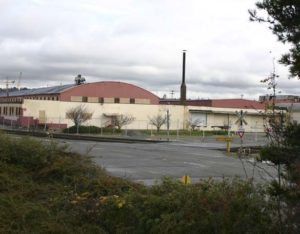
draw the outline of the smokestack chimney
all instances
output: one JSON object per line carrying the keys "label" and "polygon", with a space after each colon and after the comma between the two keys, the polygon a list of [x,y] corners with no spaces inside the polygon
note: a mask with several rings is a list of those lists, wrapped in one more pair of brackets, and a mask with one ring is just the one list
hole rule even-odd
{"label": "smokestack chimney", "polygon": [[182,81],[181,85],[180,100],[181,104],[184,105],[186,104],[186,91],[185,76],[185,70],[186,54],[186,50],[183,50],[183,58],[182,73]]}

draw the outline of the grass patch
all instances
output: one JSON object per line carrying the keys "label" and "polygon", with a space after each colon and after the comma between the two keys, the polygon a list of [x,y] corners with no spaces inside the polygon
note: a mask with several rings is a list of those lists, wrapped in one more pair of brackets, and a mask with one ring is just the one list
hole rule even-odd
{"label": "grass patch", "polygon": [[0,135],[0,233],[163,233],[278,233],[276,214],[274,208],[274,201],[267,194],[267,187],[256,185],[248,181],[242,181],[237,179],[220,181],[206,180],[194,185],[185,186],[174,180],[165,178],[161,184],[148,187],[110,176],[101,168],[92,163],[89,157],[67,152],[64,147],[59,146],[52,142],[48,143],[43,143],[27,138],[17,139],[11,138],[6,135]]}
{"label": "grass patch", "polygon": [[[78,130],[80,134],[93,134],[114,135],[120,135],[137,136],[141,136],[150,137],[151,135],[158,136],[166,136],[168,135],[168,131],[166,130],[161,130],[158,132],[155,130],[137,130],[127,129],[129,130],[122,129],[120,130],[116,128],[102,128],[95,126],[80,126]],[[169,130],[169,135],[170,136],[197,136],[202,137],[203,135],[203,131],[201,130],[193,130],[195,131],[189,130]],[[218,130],[213,130],[209,131],[204,131],[204,135],[206,136],[227,135],[228,135],[228,131]],[[71,127],[63,129],[63,133],[68,133],[72,134],[77,133],[77,129],[75,126],[71,126]]]}

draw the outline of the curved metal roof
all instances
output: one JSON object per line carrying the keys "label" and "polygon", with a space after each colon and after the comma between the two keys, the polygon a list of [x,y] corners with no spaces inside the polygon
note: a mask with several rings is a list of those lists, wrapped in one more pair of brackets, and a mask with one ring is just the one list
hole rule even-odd
{"label": "curved metal roof", "polygon": [[[39,95],[48,94],[57,94],[62,92],[76,85],[74,84],[69,84],[67,85],[55,86],[43,88],[30,89],[26,90],[22,90],[9,92],[9,96],[11,97],[22,96]],[[2,93],[0,93],[0,97],[4,97],[6,96],[6,92]]]}

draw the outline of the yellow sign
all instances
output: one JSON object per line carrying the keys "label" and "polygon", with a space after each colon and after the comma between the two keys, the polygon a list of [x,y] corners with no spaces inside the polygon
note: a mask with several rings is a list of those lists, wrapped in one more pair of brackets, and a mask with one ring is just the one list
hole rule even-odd
{"label": "yellow sign", "polygon": [[231,147],[231,143],[233,139],[232,137],[226,136],[220,136],[222,137],[217,137],[216,139],[217,141],[226,142],[226,149],[227,153],[230,153]]}
{"label": "yellow sign", "polygon": [[217,137],[216,140],[218,141],[227,142],[231,142],[233,138],[231,137]]}
{"label": "yellow sign", "polygon": [[181,182],[186,185],[191,183],[191,179],[190,176],[186,175],[185,175],[181,177]]}

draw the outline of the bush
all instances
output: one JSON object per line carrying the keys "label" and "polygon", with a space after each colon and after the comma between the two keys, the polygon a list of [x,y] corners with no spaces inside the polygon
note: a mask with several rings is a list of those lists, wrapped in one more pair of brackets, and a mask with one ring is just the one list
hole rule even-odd
{"label": "bush", "polygon": [[106,174],[104,170],[94,165],[88,157],[79,155],[65,151],[65,147],[60,147],[54,143],[41,142],[27,138],[15,139],[5,135],[0,135],[0,218],[1,222],[0,229],[0,233],[105,233],[101,227],[96,222],[82,219],[83,214],[88,210],[84,206],[84,211],[78,212],[71,202],[73,198],[89,191],[89,199],[105,195],[122,194],[129,190],[136,185],[124,180],[112,177]]}
{"label": "bush", "polygon": [[[157,185],[147,189],[143,192],[131,191],[121,198],[110,200],[99,208],[99,218],[101,226],[110,233],[277,233],[276,227],[273,222],[272,217],[273,212],[272,207],[272,201],[267,201],[265,195],[266,193],[263,187],[254,187],[252,183],[239,180],[225,180],[221,182],[217,182],[210,180],[203,181],[197,185],[185,186],[177,182],[167,179],[161,185]],[[123,200],[122,206],[120,208],[120,200]]]}
{"label": "bush", "polygon": [[[276,211],[273,198],[269,194],[266,186],[256,185],[249,181],[243,181],[238,179],[217,181],[211,180],[204,180],[197,184],[184,186],[177,181],[166,178],[161,183],[151,187],[147,187],[107,175],[105,171],[92,163],[88,157],[68,152],[62,147],[50,142],[39,142],[28,138],[16,139],[0,135],[0,233],[163,233],[279,233]],[[295,225],[297,221],[293,221]]]}
{"label": "bush", "polygon": [[[117,133],[121,133],[122,131],[118,129],[108,128],[102,128],[102,131],[100,127],[94,126],[80,126],[79,129],[79,133],[82,134],[100,134],[102,132],[104,134],[109,133],[107,134]],[[71,126],[71,127],[63,129],[63,133],[70,133],[72,134],[77,133],[77,129],[76,126]]]}

